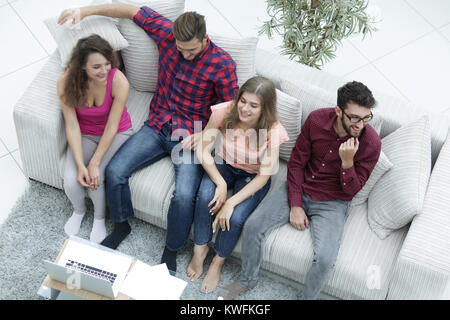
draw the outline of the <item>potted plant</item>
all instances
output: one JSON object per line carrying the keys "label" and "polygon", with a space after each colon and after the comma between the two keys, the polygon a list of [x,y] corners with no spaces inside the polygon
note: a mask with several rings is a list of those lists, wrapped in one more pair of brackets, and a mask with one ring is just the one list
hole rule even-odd
{"label": "potted plant", "polygon": [[264,22],[259,31],[260,35],[265,34],[271,39],[274,32],[283,35],[282,54],[287,55],[290,59],[306,65],[320,69],[329,61],[335,57],[335,51],[343,39],[355,33],[361,33],[365,35],[375,30],[376,17],[367,14],[368,0],[267,0],[267,11],[271,19]]}

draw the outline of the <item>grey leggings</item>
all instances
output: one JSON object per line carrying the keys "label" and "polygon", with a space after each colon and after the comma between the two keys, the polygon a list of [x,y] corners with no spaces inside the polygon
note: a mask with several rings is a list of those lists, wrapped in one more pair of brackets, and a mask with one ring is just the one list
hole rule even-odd
{"label": "grey leggings", "polygon": [[[88,195],[92,200],[94,207],[94,215],[95,219],[103,219],[105,216],[106,201],[104,183],[104,175],[105,169],[110,160],[123,143],[132,135],[133,131],[134,130],[130,129],[124,132],[117,133],[111,145],[105,154],[100,164],[100,186],[95,190],[91,190],[82,186],[77,180],[78,171],[70,145],[67,150],[66,161],[64,171],[64,188],[65,192],[72,204],[75,212],[82,213],[86,211],[85,198],[87,189]],[[87,166],[97,147],[101,137],[85,135],[83,133],[82,138],[82,144],[84,163]]]}

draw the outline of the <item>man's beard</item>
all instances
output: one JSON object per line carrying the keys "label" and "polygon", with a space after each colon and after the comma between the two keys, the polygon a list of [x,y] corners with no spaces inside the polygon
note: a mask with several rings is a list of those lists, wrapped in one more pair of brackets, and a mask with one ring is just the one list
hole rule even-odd
{"label": "man's beard", "polygon": [[342,117],[341,120],[342,125],[344,129],[348,135],[355,138],[359,137],[364,129],[364,126],[355,137],[353,134],[352,136],[351,132],[350,127],[345,124],[344,117]]}

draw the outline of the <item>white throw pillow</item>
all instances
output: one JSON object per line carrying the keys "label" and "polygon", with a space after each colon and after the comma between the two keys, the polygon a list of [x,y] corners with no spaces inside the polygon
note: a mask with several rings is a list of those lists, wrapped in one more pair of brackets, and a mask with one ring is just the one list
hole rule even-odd
{"label": "white throw pillow", "polygon": [[292,150],[295,145],[296,140],[300,132],[301,125],[302,111],[301,105],[300,101],[277,89],[277,109],[279,117],[279,120],[287,132],[290,139],[282,144],[281,144],[280,148],[279,157],[287,162],[289,160]]}
{"label": "white throw pillow", "polygon": [[359,205],[365,202],[368,198],[370,193],[377,182],[383,175],[393,167],[393,165],[383,151],[381,151],[379,158],[369,178],[366,182],[362,189],[355,195],[350,204],[351,207]]}
{"label": "white throw pillow", "polygon": [[114,19],[102,16],[89,16],[81,20],[79,24],[69,28],[63,25],[59,25],[56,17],[45,19],[44,23],[50,32],[57,44],[61,59],[61,65],[65,68],[71,56],[73,49],[80,38],[88,37],[93,34],[97,34],[107,41],[115,51],[122,50],[128,46],[128,42],[121,34],[114,23]]}
{"label": "white throw pillow", "polygon": [[380,239],[384,239],[394,231],[410,223],[415,215],[419,214],[422,207],[431,169],[431,137],[429,121],[426,115],[418,120],[401,127],[382,139],[382,150],[393,164],[392,168],[382,176],[372,189],[368,199],[368,221],[370,227]]}
{"label": "white throw pillow", "polygon": [[[159,53],[156,43],[149,37],[145,31],[129,19],[120,19],[119,24],[119,30],[130,45],[121,52],[127,77],[132,87],[139,91],[155,92],[158,76],[158,67]],[[173,21],[184,12],[184,8],[185,0],[168,0],[142,1],[122,0],[120,1],[114,0],[113,3],[124,3],[140,7],[147,6],[156,11],[165,17]]]}
{"label": "white throw pillow", "polygon": [[[324,89],[308,83],[301,80],[293,79],[294,82],[283,80],[280,81],[280,86],[282,91],[297,99],[301,102],[303,111],[303,117],[302,124],[313,110],[321,108],[335,107],[337,104],[337,87],[335,93],[331,92]],[[377,113],[376,108],[372,110],[374,117],[370,124],[378,134],[380,134],[382,123],[382,118]]]}

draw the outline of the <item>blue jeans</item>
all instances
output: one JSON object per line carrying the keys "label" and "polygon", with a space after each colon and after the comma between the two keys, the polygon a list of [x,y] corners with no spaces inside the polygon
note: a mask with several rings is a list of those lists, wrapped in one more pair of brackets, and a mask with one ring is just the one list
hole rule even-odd
{"label": "blue jeans", "polygon": [[[348,202],[343,200],[327,201],[313,201],[308,194],[302,193],[303,208],[309,220],[310,228],[314,249],[313,263],[307,273],[304,288],[300,296],[301,299],[317,299],[322,289],[330,278],[339,251],[341,239],[348,211]],[[289,223],[290,209],[288,198],[288,188],[287,182],[265,199],[246,222],[243,232],[242,247],[242,270],[239,282],[241,286],[249,288],[257,283],[260,265],[263,257],[266,238],[274,228]]]}
{"label": "blue jeans", "polygon": [[[215,250],[218,255],[225,258],[229,256],[234,248],[239,238],[245,221],[250,214],[261,201],[269,190],[270,184],[270,177],[268,182],[252,196],[248,198],[235,207],[232,215],[230,219],[230,230],[222,231],[219,225],[218,230],[214,247]],[[194,218],[194,242],[198,245],[203,245],[209,243],[212,239],[212,224],[216,216],[210,214],[208,204],[214,197],[216,186],[206,173],[202,179],[197,197]],[[235,194],[248,184],[256,175],[234,167],[228,164],[223,161],[223,163],[216,163],[216,167],[226,182],[229,189],[233,187],[233,194]]]}
{"label": "blue jeans", "polygon": [[[134,216],[129,183],[130,176],[135,172],[146,167],[171,154],[178,141],[171,141],[172,127],[170,123],[164,124],[159,134],[146,124],[125,142],[110,161],[105,172],[106,176],[105,181],[107,202],[109,207],[111,219],[115,222],[123,222]],[[179,163],[174,163],[175,177],[175,190],[169,207],[166,246],[173,251],[177,251],[185,245],[192,224],[196,194],[202,178],[204,170],[195,157],[195,153],[190,150],[181,149],[179,154],[187,161]]]}

